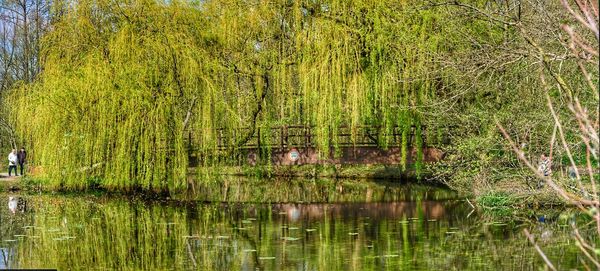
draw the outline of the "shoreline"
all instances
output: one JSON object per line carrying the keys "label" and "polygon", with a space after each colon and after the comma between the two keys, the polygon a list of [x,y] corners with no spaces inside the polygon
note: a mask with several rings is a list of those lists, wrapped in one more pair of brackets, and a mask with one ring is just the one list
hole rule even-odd
{"label": "shoreline", "polygon": [[[213,200],[202,197],[209,186],[225,187],[226,190],[232,184],[242,185],[247,184],[251,186],[256,184],[265,185],[268,190],[268,184],[296,186],[301,183],[312,185],[327,180],[332,182],[326,185],[341,184],[363,185],[406,186],[420,186],[447,190],[457,194],[456,199],[468,201],[471,206],[481,211],[493,213],[499,211],[498,215],[514,215],[528,209],[546,209],[569,208],[573,206],[560,200],[549,187],[530,191],[516,187],[502,188],[479,194],[465,195],[458,191],[452,189],[441,182],[423,181],[411,181],[407,179],[398,179],[382,177],[375,178],[365,172],[361,175],[357,174],[351,175],[349,171],[340,170],[335,177],[321,175],[309,177],[301,175],[301,170],[293,171],[296,175],[291,174],[283,175],[273,175],[265,177],[243,174],[243,170],[239,168],[230,168],[222,171],[213,181],[202,184],[197,184],[188,189],[169,192],[153,191],[142,189],[110,189],[103,187],[90,187],[82,189],[56,189],[44,184],[42,179],[29,175],[24,178],[19,177],[8,179],[0,178],[0,193],[15,192],[31,194],[32,193],[49,193],[63,195],[94,195],[99,196],[107,194],[149,200],[164,200],[182,202],[198,201],[213,202],[228,202],[232,199],[222,200]],[[189,178],[197,178],[197,172],[190,172]],[[291,200],[288,202],[314,202],[309,200]],[[248,177],[248,182],[242,179]],[[400,172],[395,170],[391,172]]]}

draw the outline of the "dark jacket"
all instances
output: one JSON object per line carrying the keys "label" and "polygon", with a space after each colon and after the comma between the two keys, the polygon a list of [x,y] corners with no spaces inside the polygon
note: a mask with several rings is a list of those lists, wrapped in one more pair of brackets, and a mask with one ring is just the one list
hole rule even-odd
{"label": "dark jacket", "polygon": [[18,163],[22,164],[26,163],[26,159],[27,155],[26,151],[20,151],[17,153]]}

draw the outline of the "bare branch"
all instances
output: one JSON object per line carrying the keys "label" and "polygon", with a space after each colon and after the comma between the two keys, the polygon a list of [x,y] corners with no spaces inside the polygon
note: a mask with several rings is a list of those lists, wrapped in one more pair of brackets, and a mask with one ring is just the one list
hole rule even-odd
{"label": "bare branch", "polygon": [[542,258],[548,267],[549,268],[552,270],[556,271],[557,270],[547,257],[543,251],[541,249],[535,242],[533,237],[529,232],[527,229],[523,229],[524,233],[527,237],[530,242],[534,247],[538,253]]}
{"label": "bare branch", "polygon": [[570,195],[556,184],[551,178],[540,173],[531,163],[525,156],[523,151],[518,148],[512,139],[508,134],[502,125],[496,120],[496,124],[499,129],[505,138],[509,143],[513,150],[517,155],[520,160],[538,177],[543,180],[567,202],[576,206],[580,209],[585,211],[584,205],[590,206],[594,206],[598,205],[598,202],[582,199],[574,195]]}

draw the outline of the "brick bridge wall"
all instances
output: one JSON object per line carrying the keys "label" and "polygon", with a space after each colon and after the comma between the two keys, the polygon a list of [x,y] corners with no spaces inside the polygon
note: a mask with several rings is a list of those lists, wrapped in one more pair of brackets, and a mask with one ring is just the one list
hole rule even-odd
{"label": "brick bridge wall", "polygon": [[[342,165],[357,164],[365,165],[374,164],[392,165],[401,163],[401,153],[400,148],[396,147],[389,148],[386,150],[376,147],[361,147],[351,148],[345,147],[340,149],[340,152],[338,156],[330,155],[331,158],[322,158],[315,148],[297,148],[285,150],[278,149],[272,150],[271,157],[272,164],[277,165],[295,165],[318,164],[338,164]],[[443,153],[440,149],[426,147],[423,151],[424,162],[428,163],[437,162],[443,158]],[[247,155],[247,163],[250,165],[256,165],[258,157],[257,150],[250,150]],[[407,164],[413,164],[416,159],[416,149],[412,148],[407,157]],[[298,154],[296,159],[294,159],[293,150]]]}

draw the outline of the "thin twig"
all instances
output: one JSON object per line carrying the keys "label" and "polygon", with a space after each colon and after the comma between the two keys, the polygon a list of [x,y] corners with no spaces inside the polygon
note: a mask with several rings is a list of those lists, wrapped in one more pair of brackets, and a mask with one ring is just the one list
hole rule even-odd
{"label": "thin twig", "polygon": [[576,206],[583,211],[587,210],[582,206],[596,206],[597,202],[579,198],[577,196],[568,194],[564,189],[560,188],[551,178],[540,173],[537,168],[533,166],[529,160],[525,157],[524,152],[517,147],[512,139],[508,134],[502,125],[496,120],[495,121],[497,126],[505,138],[509,143],[513,150],[517,155],[520,160],[538,177],[543,180],[567,202]]}
{"label": "thin twig", "polygon": [[550,269],[555,271],[557,270],[547,257],[543,251],[541,249],[535,242],[533,237],[529,232],[527,229],[523,229],[524,233],[527,237],[530,242],[535,248],[538,253],[542,258],[546,264]]}
{"label": "thin twig", "polygon": [[[576,178],[580,181],[581,178],[568,145],[565,138],[561,123],[555,111],[551,100],[549,96],[547,90],[545,94],[547,100],[547,104],[550,110],[556,125],[557,125],[561,141],[569,159],[574,169],[576,176]],[[547,86],[544,79],[543,74],[542,75],[542,82]]]}
{"label": "thin twig", "polygon": [[592,247],[587,244],[579,234],[578,230],[574,227],[574,230],[577,241],[576,244],[578,247],[591,262],[595,265],[597,269],[600,269],[600,263],[590,255],[588,250],[596,251]]}
{"label": "thin twig", "polygon": [[[571,225],[574,231],[574,234],[578,240],[586,250],[595,251],[595,247],[593,247],[587,242],[586,242],[580,234],[578,229],[575,225],[574,223]],[[597,261],[597,255],[595,255],[593,259],[596,259]]]}
{"label": "thin twig", "polygon": [[197,263],[191,249],[191,247],[187,239],[184,241],[186,241],[187,251],[194,266],[195,267],[197,267]]}
{"label": "thin twig", "polygon": [[549,157],[550,161],[552,161],[553,153],[554,141],[555,143],[557,129],[557,125],[555,124],[553,131],[553,133],[550,142],[550,150]]}
{"label": "thin twig", "polygon": [[470,202],[468,198],[466,198],[467,203],[473,208],[471,209],[476,209],[474,205]]}

